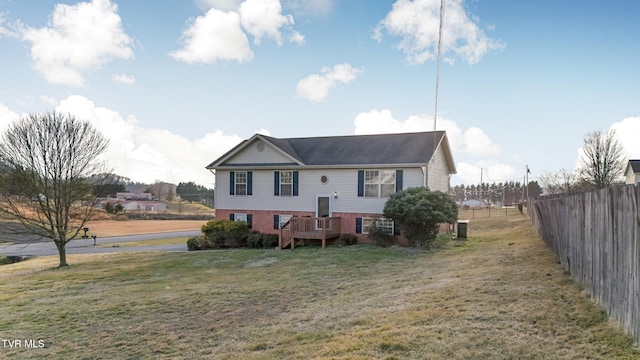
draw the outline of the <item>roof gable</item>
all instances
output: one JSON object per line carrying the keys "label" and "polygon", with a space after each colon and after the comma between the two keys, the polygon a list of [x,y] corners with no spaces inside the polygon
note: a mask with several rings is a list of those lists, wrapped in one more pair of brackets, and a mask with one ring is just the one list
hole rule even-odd
{"label": "roof gable", "polygon": [[625,171],[625,174],[629,173],[630,168],[633,173],[640,173],[640,160],[629,160],[628,163],[627,167]]}
{"label": "roof gable", "polygon": [[300,159],[289,151],[285,151],[279,146],[274,145],[270,140],[275,138],[270,138],[260,134],[256,134],[252,138],[243,141],[206,167],[210,169],[225,165],[232,166],[279,164],[280,165],[302,165]]}
{"label": "roof gable", "polygon": [[[365,135],[296,138],[288,138],[280,139],[257,134],[239,145],[206,167],[211,169],[221,166],[234,165],[229,160],[243,151],[252,148],[252,144],[258,139],[273,147],[293,165],[320,166],[334,166],[393,165],[401,164],[426,165],[430,160],[438,147],[442,148],[451,174],[456,172],[454,162],[446,133],[443,131],[429,132]],[[261,165],[268,165],[264,161]]]}

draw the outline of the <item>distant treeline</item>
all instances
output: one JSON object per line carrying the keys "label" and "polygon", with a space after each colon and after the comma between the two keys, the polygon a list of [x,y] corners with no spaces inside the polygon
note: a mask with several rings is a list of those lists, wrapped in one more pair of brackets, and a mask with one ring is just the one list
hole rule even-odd
{"label": "distant treeline", "polygon": [[[465,185],[463,184],[452,187],[452,191],[455,197],[455,201],[459,203],[465,200],[474,199],[486,202],[491,204],[498,203],[502,203],[507,205],[521,203],[523,194],[523,185],[518,181],[511,181],[509,182],[489,183]],[[543,191],[537,181],[530,181],[528,188],[528,196],[537,199]],[[525,187],[525,198],[527,195],[527,190]]]}

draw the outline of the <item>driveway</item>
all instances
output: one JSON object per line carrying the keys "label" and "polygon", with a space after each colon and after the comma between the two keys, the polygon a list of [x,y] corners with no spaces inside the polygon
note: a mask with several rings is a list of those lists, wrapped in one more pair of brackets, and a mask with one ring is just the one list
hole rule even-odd
{"label": "driveway", "polygon": [[[97,247],[93,245],[94,243],[93,239],[75,239],[67,244],[66,249],[67,254],[99,253],[133,251],[187,251],[186,243],[175,245],[162,245],[131,247]],[[58,252],[52,240],[44,241],[10,245],[0,246],[0,255],[25,256],[38,256],[57,255]],[[197,230],[185,231],[123,236],[97,238],[96,243],[100,245],[114,243],[131,242],[165,238],[198,236],[201,232]]]}

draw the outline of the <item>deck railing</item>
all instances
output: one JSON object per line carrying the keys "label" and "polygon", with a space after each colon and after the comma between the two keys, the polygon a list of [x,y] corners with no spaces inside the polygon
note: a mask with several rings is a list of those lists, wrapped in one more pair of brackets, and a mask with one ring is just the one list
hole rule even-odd
{"label": "deck railing", "polygon": [[322,240],[322,247],[324,248],[326,244],[326,240],[340,236],[341,232],[341,217],[323,217],[319,218],[307,217],[293,217],[280,227],[279,247],[283,248],[291,245],[292,250],[295,246],[295,239],[317,239]]}

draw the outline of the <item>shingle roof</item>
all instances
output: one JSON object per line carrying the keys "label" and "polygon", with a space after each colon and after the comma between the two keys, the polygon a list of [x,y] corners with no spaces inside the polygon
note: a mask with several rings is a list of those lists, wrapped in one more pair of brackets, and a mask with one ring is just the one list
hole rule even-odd
{"label": "shingle roof", "polygon": [[[455,167],[450,151],[448,141],[442,141],[447,138],[444,130],[434,132],[426,132],[387,134],[293,138],[278,138],[262,135],[257,135],[279,149],[284,153],[303,164],[313,166],[350,165],[425,164],[429,162],[435,149],[434,142],[440,146],[443,142],[447,151],[446,155],[451,169],[455,174]],[[207,168],[214,168],[221,165],[229,157],[241,150],[250,142],[246,140],[210,164]]]}
{"label": "shingle roof", "polygon": [[444,135],[443,131],[436,132],[427,132],[390,134],[341,136],[280,139],[264,136],[269,141],[291,156],[300,160],[307,165],[345,165],[368,164],[410,164],[427,163],[433,154],[434,148],[434,140],[439,143]]}
{"label": "shingle roof", "polygon": [[627,165],[631,166],[632,169],[634,173],[640,173],[640,160],[629,160],[629,164]]}

